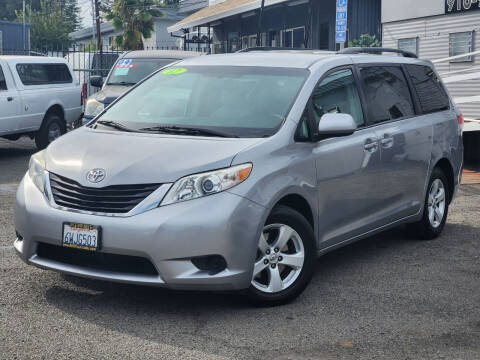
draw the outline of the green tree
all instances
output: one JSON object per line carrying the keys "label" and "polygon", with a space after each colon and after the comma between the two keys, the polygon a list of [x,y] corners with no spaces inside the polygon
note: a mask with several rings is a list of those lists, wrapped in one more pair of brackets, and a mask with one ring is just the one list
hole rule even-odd
{"label": "green tree", "polygon": [[107,14],[106,19],[112,22],[114,29],[122,33],[115,37],[115,42],[118,47],[126,50],[139,49],[143,49],[143,43],[142,38],[150,38],[154,29],[154,17],[162,17],[163,13],[158,8],[162,4],[156,0],[114,0],[112,10]]}
{"label": "green tree", "polygon": [[366,34],[362,34],[359,39],[356,39],[348,42],[349,47],[379,47],[381,46],[381,42],[377,39],[375,35]]}
{"label": "green tree", "polygon": [[[69,37],[69,33],[78,29],[79,25],[78,6],[76,0],[61,0],[53,1],[41,0],[39,10],[31,9],[29,5],[26,6],[25,18],[32,26],[30,30],[30,47],[34,50],[67,48],[71,43]],[[22,21],[24,12],[16,10],[17,21]]]}
{"label": "green tree", "polygon": [[[11,21],[16,21],[16,11],[22,11],[23,5],[22,0],[0,0],[0,20]],[[40,9],[40,0],[26,0],[26,4],[30,6],[32,9],[36,10]]]}

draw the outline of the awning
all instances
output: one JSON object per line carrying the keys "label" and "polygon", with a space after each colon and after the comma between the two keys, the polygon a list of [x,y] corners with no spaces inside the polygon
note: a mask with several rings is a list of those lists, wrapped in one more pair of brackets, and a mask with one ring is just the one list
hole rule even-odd
{"label": "awning", "polygon": [[[171,26],[167,30],[169,33],[202,25],[206,25],[227,17],[258,9],[261,5],[261,0],[226,0],[226,1],[203,8]],[[268,6],[287,1],[288,0],[265,0],[265,6]]]}

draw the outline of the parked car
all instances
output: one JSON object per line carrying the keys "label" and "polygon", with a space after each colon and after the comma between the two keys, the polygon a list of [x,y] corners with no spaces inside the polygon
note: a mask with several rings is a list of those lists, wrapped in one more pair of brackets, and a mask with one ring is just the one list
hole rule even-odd
{"label": "parked car", "polygon": [[123,54],[111,69],[105,82],[101,76],[90,76],[90,85],[96,87],[102,87],[101,91],[95,93],[88,98],[82,124],[83,125],[87,123],[91,120],[118,97],[141,80],[157,70],[174,62],[184,59],[199,56],[198,52],[159,50],[140,50],[136,51],[130,51]]}
{"label": "parked car", "polygon": [[28,135],[35,139],[36,144],[39,149],[43,149],[54,140],[66,132],[67,126],[82,116],[83,98],[81,88],[72,71],[64,59],[60,58],[28,56],[0,56],[0,136],[15,141],[23,135]]}
{"label": "parked car", "polygon": [[84,88],[85,94],[90,94],[97,90],[89,84],[90,77],[95,76],[105,79],[108,75],[110,70],[121,55],[121,52],[105,50],[101,52],[97,51],[71,51],[64,57],[76,75],[80,83]]}
{"label": "parked car", "polygon": [[425,240],[439,236],[446,222],[449,206],[460,180],[463,160],[462,119],[430,62],[408,57],[369,55],[350,49],[348,53],[261,51],[190,58],[151,75],[101,113],[94,122],[57,140],[44,151],[32,156],[29,171],[18,188],[15,213],[16,251],[25,262],[39,267],[90,278],[183,289],[244,290],[257,301],[269,304],[286,303],[301,293],[311,278],[319,255],[406,222]]}

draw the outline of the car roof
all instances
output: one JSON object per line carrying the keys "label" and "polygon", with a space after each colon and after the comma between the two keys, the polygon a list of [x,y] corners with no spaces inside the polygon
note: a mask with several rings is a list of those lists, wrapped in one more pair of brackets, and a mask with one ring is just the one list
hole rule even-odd
{"label": "car roof", "polygon": [[203,54],[199,52],[176,50],[135,50],[133,51],[129,51],[122,54],[121,58],[150,58],[171,59],[184,59],[199,56]]}
{"label": "car roof", "polygon": [[315,64],[325,61],[343,60],[342,63],[345,63],[345,59],[350,63],[398,63],[427,64],[427,61],[399,56],[367,54],[340,54],[335,52],[316,50],[281,50],[257,51],[253,51],[214,55],[185,59],[180,63],[184,65],[226,66],[247,66],[270,67],[299,68],[309,69]]}
{"label": "car roof", "polygon": [[36,56],[29,56],[7,55],[2,55],[1,54],[0,59],[4,60],[10,63],[66,63],[66,59],[59,57]]}

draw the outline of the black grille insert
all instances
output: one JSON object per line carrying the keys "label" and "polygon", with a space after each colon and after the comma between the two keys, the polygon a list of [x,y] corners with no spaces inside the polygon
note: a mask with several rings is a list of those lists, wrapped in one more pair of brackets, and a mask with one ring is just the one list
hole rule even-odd
{"label": "black grille insert", "polygon": [[161,184],[116,185],[99,188],[84,187],[73,180],[51,173],[50,174],[50,184],[53,197],[56,204],[68,208],[93,212],[112,213],[127,213],[158,188]]}
{"label": "black grille insert", "polygon": [[80,266],[85,268],[129,274],[146,275],[159,275],[151,261],[143,257],[122,255],[98,252],[81,250],[66,247],[43,243],[38,243],[37,255],[42,258],[51,260],[66,264]]}

